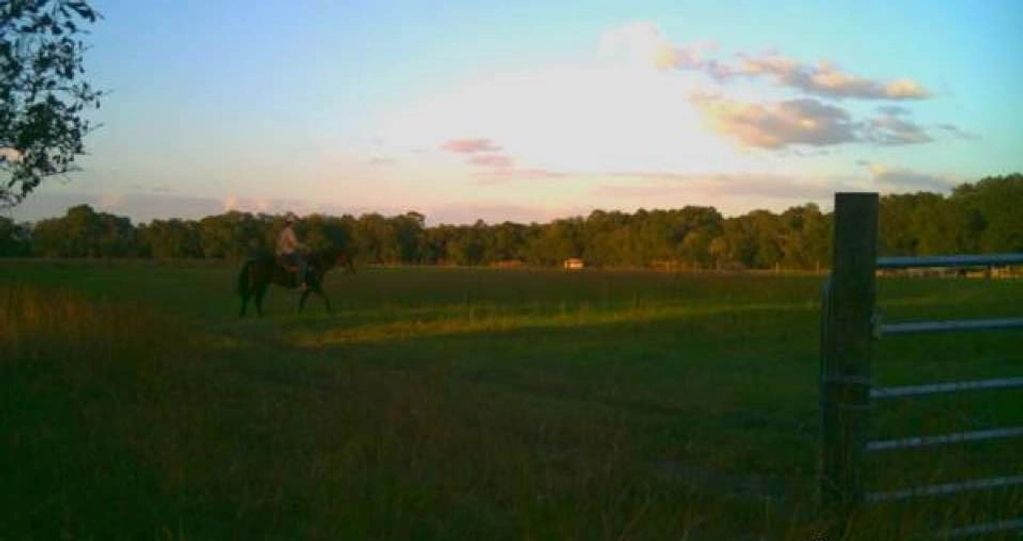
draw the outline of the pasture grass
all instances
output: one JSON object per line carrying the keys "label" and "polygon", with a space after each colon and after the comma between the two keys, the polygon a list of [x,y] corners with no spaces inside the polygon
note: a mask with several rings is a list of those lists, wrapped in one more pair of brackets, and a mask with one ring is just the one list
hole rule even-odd
{"label": "pasture grass", "polygon": [[[197,263],[16,261],[0,263],[0,339],[3,386],[1,477],[4,482],[0,539],[47,538],[574,539],[809,539],[828,522],[816,509],[818,331],[820,276],[793,275],[410,268],[366,269],[355,275],[330,274],[327,285],[338,315],[327,316],[313,298],[304,314],[295,314],[296,294],[272,289],[263,318],[237,319],[233,265]],[[882,340],[876,347],[874,377],[882,386],[1023,374],[1018,332]],[[1023,281],[888,279],[879,282],[879,304],[889,320],[1019,314]],[[872,437],[887,438],[1023,423],[1023,404],[1017,392],[984,392],[959,397],[877,404]],[[868,482],[873,490],[952,481],[968,476],[1019,473],[1018,440],[871,456]],[[1020,491],[866,508],[847,525],[841,539],[893,539],[1023,509]]]}

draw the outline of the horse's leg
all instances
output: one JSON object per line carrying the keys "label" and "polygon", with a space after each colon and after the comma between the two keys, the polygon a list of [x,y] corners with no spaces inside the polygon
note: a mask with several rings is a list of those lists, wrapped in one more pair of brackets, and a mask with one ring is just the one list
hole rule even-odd
{"label": "horse's leg", "polygon": [[312,289],[306,288],[302,293],[299,302],[298,308],[298,312],[302,312],[305,303]]}
{"label": "horse's leg", "polygon": [[327,312],[331,314],[333,313],[332,307],[329,298],[326,294],[321,288],[317,287],[315,291],[320,298],[322,298],[325,304]]}
{"label": "horse's leg", "polygon": [[246,314],[247,305],[252,292],[251,282],[254,269],[254,262],[250,260],[245,262],[238,276],[237,283],[237,291],[241,299],[241,304],[239,317],[244,317]]}
{"label": "horse's leg", "polygon": [[247,288],[244,290],[240,291],[241,301],[241,307],[239,317],[244,317],[246,314],[246,310],[250,294]]}
{"label": "horse's leg", "polygon": [[268,287],[268,285],[262,285],[257,288],[255,294],[255,303],[257,314],[258,316],[262,316],[262,303]]}

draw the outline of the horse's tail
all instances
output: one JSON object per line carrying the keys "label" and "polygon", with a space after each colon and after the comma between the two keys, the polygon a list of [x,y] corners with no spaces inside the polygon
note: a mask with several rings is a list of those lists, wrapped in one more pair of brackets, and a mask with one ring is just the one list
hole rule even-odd
{"label": "horse's tail", "polygon": [[252,267],[255,262],[253,259],[249,259],[244,264],[239,274],[237,281],[237,293],[244,298],[249,289],[251,281],[250,282]]}

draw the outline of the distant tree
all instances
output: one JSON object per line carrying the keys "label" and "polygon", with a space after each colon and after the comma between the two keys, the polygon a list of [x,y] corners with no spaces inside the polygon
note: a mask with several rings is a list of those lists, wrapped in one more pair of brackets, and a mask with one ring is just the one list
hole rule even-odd
{"label": "distant tree", "polygon": [[0,3],[0,170],[6,178],[0,180],[0,208],[16,205],[47,176],[71,171],[76,157],[84,152],[83,139],[91,125],[84,117],[84,110],[99,106],[100,93],[83,80],[83,54],[86,46],[77,38],[84,33],[83,25],[96,22],[98,15],[84,0],[5,0]]}
{"label": "distant tree", "polygon": [[527,248],[527,252],[530,262],[543,265],[556,265],[561,263],[565,258],[582,256],[582,242],[583,220],[579,218],[557,219],[543,227],[540,235],[532,240]]}
{"label": "distant tree", "polygon": [[368,263],[399,263],[401,258],[398,246],[396,233],[392,222],[386,217],[377,213],[362,214],[356,222],[352,234],[354,244],[359,255],[359,259]]}
{"label": "distant tree", "polygon": [[9,218],[5,217],[0,217],[0,257],[24,257],[30,255],[30,229],[28,225],[24,224],[18,224]]}
{"label": "distant tree", "polygon": [[[332,249],[350,250],[350,223],[343,217],[338,217],[315,214],[301,219],[296,228],[298,235],[302,241],[310,250],[317,251]],[[275,236],[283,228],[283,223],[275,223],[274,228]]]}
{"label": "distant tree", "polygon": [[199,258],[203,256],[201,241],[198,224],[196,222],[177,219],[169,220],[154,220],[147,225],[140,226],[138,230],[141,245],[147,255],[160,259]]}
{"label": "distant tree", "polygon": [[636,265],[645,265],[653,261],[662,261],[674,259],[685,234],[685,227],[674,211],[654,210],[648,212],[644,211],[643,219],[637,221],[636,226],[637,230],[634,239],[635,245]]}
{"label": "distant tree", "polygon": [[737,269],[744,268],[755,268],[758,258],[758,240],[757,233],[754,227],[754,219],[748,214],[743,216],[730,218],[724,221],[721,235],[714,240],[709,247],[714,255],[715,262],[717,268]]}
{"label": "distant tree", "polygon": [[228,258],[239,259],[269,250],[268,239],[269,235],[267,231],[269,227],[265,217],[258,217],[246,212],[230,211],[221,215],[205,217],[197,223],[203,256],[207,258]]}
{"label": "distant tree", "polygon": [[488,263],[511,260],[522,260],[528,227],[524,225],[510,222],[505,222],[497,225],[490,226],[485,236],[483,260]]}
{"label": "distant tree", "polygon": [[942,194],[918,194],[921,198],[912,218],[911,226],[917,239],[917,253],[923,255],[936,255],[954,253],[961,251],[956,230],[960,225],[955,212],[954,203],[945,198]]}
{"label": "distant tree", "polygon": [[[586,218],[576,217],[526,225],[515,223],[425,226],[425,217],[415,211],[393,216],[366,214],[359,217],[316,215],[305,217],[297,226],[298,235],[312,250],[338,246],[366,263],[411,263],[477,265],[515,259],[553,267],[569,257],[582,256],[590,265],[642,267],[663,259],[691,268],[764,268],[807,269],[825,268],[830,264],[833,218],[811,203],[775,213],[761,209],[726,219],[713,207],[688,206],[677,210],[593,211]],[[284,222],[281,216],[232,212],[196,220],[157,220],[135,229],[127,218],[99,212],[85,205],[70,208],[64,217],[41,221],[31,230],[0,218],[0,256],[22,255],[31,245],[32,253],[56,257],[121,257],[137,255],[165,258],[197,257],[242,258],[271,249]],[[882,196],[879,209],[881,253],[895,255],[1023,251],[1023,178],[1021,174],[987,178],[957,187],[950,196],[925,192]]]}
{"label": "distant tree", "polygon": [[779,216],[781,223],[781,239],[780,246],[782,253],[781,265],[787,269],[818,269],[828,265],[830,238],[829,222],[827,216],[821,213],[817,204],[810,203],[805,205],[790,208]]}
{"label": "distant tree", "polygon": [[974,184],[965,184],[956,188],[951,198],[962,210],[960,228],[967,230],[974,236],[979,250],[989,252],[1023,252],[1023,175],[1017,174],[998,177],[987,177]]}
{"label": "distant tree", "polygon": [[447,264],[451,263],[447,248],[449,243],[456,234],[457,230],[455,226],[441,224],[437,226],[429,228],[424,232],[421,249],[421,261],[425,263],[434,264]]}
{"label": "distant tree", "polygon": [[719,270],[727,267],[731,260],[730,254],[731,248],[728,243],[727,239],[723,235],[719,235],[711,240],[707,247],[708,253],[708,258],[713,264],[713,268]]}
{"label": "distant tree", "polygon": [[763,269],[774,268],[780,266],[783,256],[782,244],[787,233],[779,216],[767,210],[755,210],[746,215],[754,236],[755,254],[751,267]]}
{"label": "distant tree", "polygon": [[480,220],[471,226],[460,226],[455,229],[454,233],[447,243],[446,247],[449,260],[458,265],[478,265],[482,263],[485,251],[487,225]]}
{"label": "distant tree", "polygon": [[407,213],[390,218],[390,227],[393,232],[394,240],[396,244],[398,260],[402,263],[415,263],[419,261],[421,256],[421,250],[424,240],[425,216],[416,212],[407,212]]}
{"label": "distant tree", "polygon": [[956,240],[953,205],[947,202],[943,195],[929,192],[920,192],[909,194],[895,194],[883,196],[880,200],[879,211],[879,234],[882,253],[889,255],[926,255],[955,252],[959,249]]}
{"label": "distant tree", "polygon": [[676,245],[674,252],[676,257],[691,268],[708,268],[713,264],[709,254],[709,245],[713,238],[721,234],[723,218],[714,207],[687,206],[674,212],[683,233],[682,242]]}
{"label": "distant tree", "polygon": [[129,257],[138,255],[140,251],[135,229],[128,218],[106,213],[98,213],[88,205],[79,205],[68,209],[64,217],[43,220],[36,224],[32,231],[32,248],[34,253],[49,257]]}
{"label": "distant tree", "polygon": [[611,211],[593,210],[584,222],[582,243],[583,247],[582,257],[590,264],[599,266],[622,265],[626,263],[623,255],[627,248],[628,232],[630,216],[620,211]]}

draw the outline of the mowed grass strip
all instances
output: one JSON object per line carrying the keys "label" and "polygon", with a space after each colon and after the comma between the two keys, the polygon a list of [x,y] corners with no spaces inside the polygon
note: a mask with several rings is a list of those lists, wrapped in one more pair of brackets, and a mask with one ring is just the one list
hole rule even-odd
{"label": "mowed grass strip", "polygon": [[[295,296],[273,290],[265,319],[237,320],[230,286],[234,266],[70,263],[18,263],[0,266],[7,302],[0,338],[14,355],[5,356],[7,469],[16,481],[6,493],[12,538],[48,538],[64,530],[75,537],[442,539],[806,539],[821,523],[815,512],[818,277],[449,269],[369,269],[354,276],[332,275],[327,282],[340,314],[329,318],[314,303],[304,315],[294,313]],[[919,382],[918,368],[935,359],[926,378],[957,377],[977,369],[986,375],[1021,371],[1010,339],[973,336],[935,354],[925,342],[902,341],[878,352],[877,378],[894,383]],[[988,286],[972,281],[934,281],[938,294],[918,281],[883,281],[881,301],[907,317],[960,308],[979,313],[1023,296],[1018,284]],[[886,539],[936,524],[926,505],[875,509],[848,531],[848,539]],[[973,472],[970,453],[892,458],[917,466],[924,481]],[[893,415],[880,418],[877,437],[917,433],[921,418],[894,404]],[[1008,398],[994,408],[988,400],[954,407],[964,416],[996,412],[1006,421],[1021,403]],[[954,523],[991,506],[989,501],[959,501]],[[998,447],[977,451],[988,462],[1013,463]],[[968,369],[953,358],[979,353]],[[895,472],[875,482],[902,486]]]}

